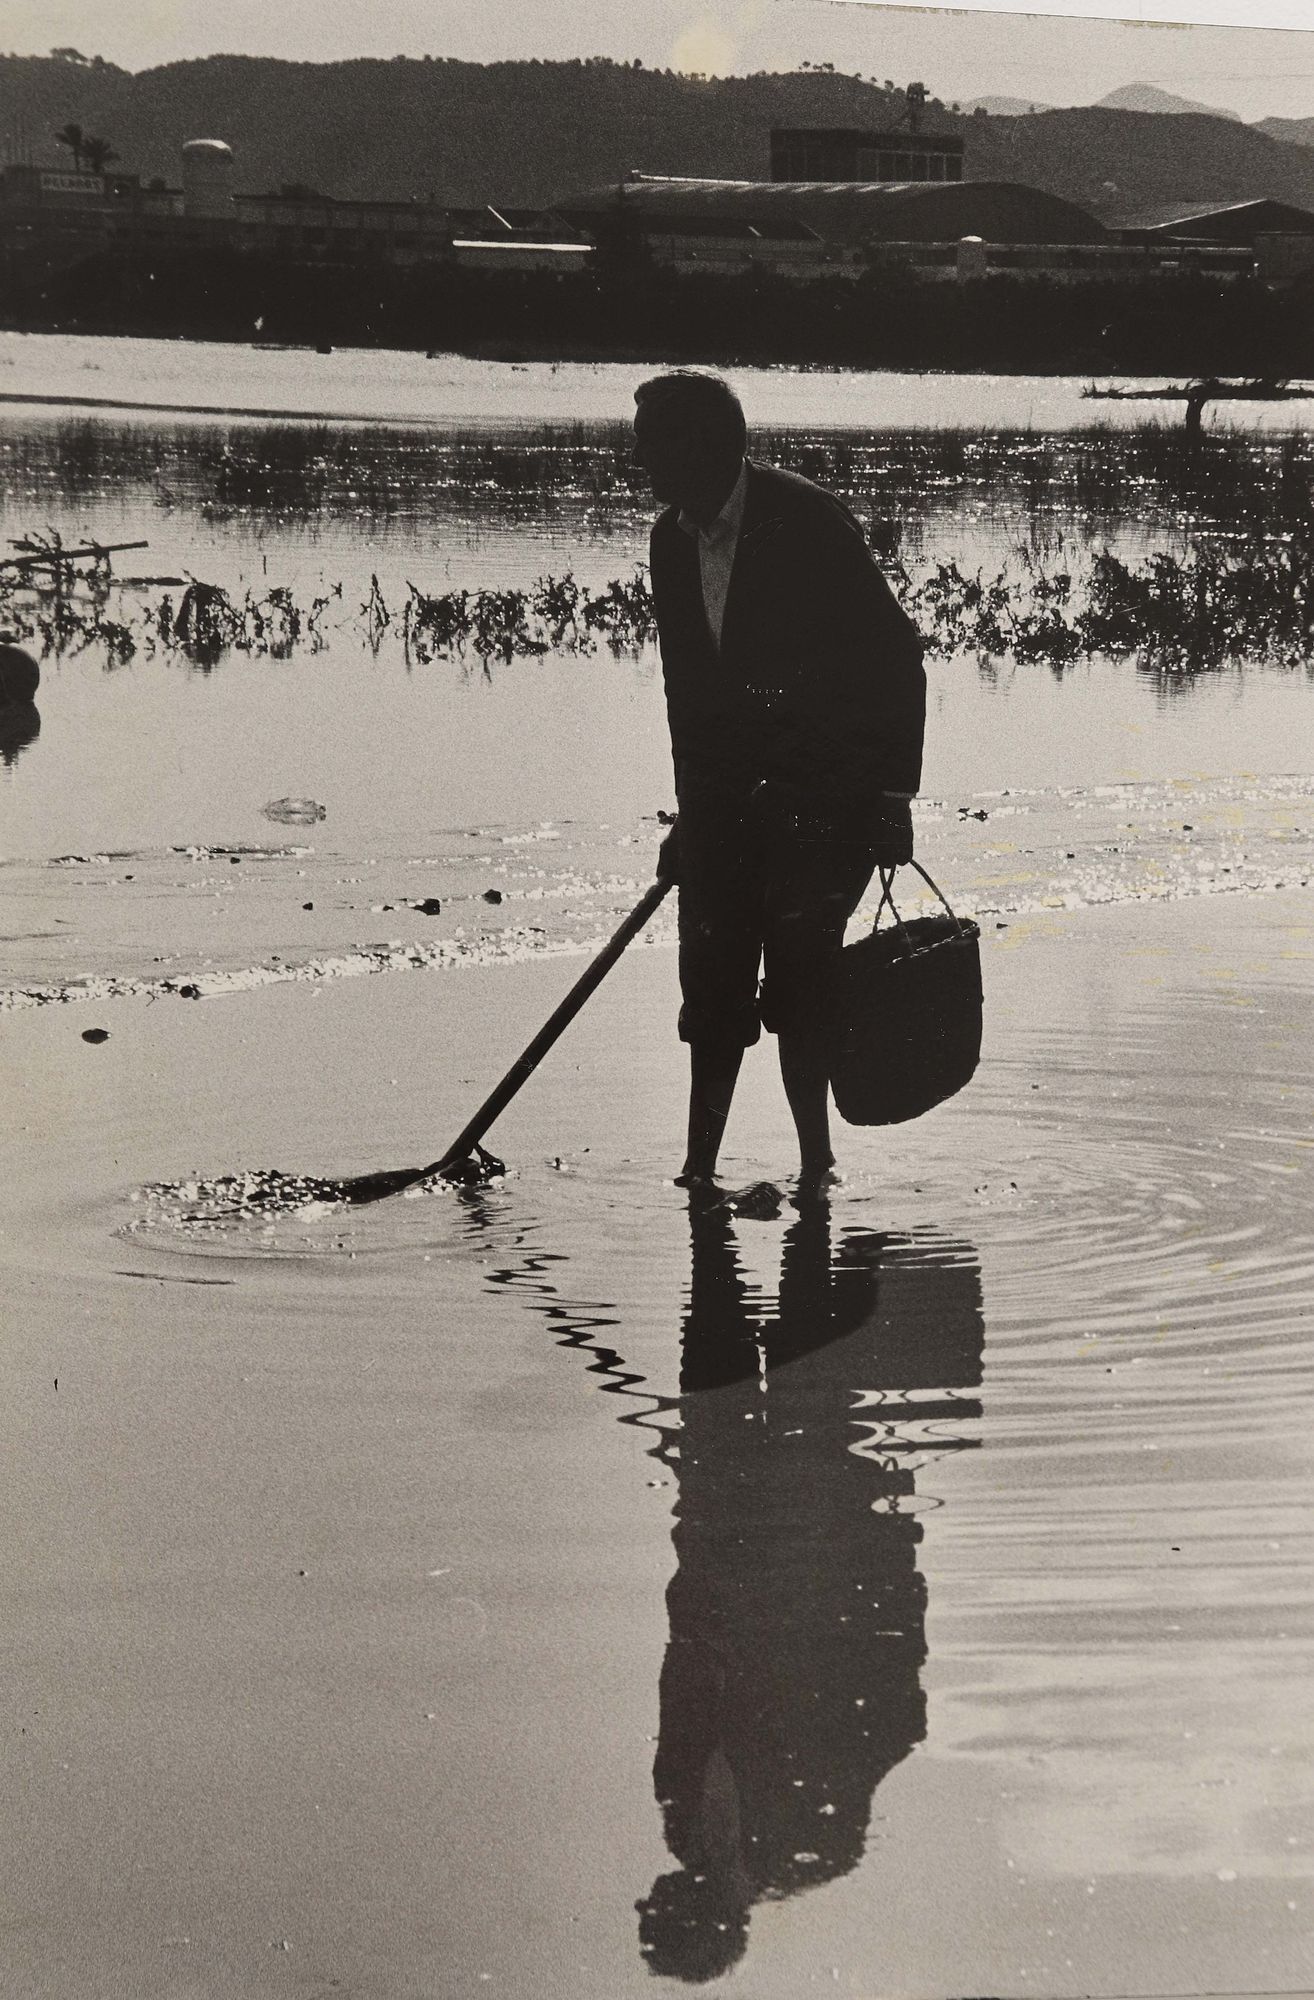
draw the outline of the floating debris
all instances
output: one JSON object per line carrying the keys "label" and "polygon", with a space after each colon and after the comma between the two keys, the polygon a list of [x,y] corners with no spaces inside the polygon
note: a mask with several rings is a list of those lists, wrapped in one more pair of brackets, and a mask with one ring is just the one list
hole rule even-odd
{"label": "floating debris", "polygon": [[266,818],[286,824],[314,824],[327,818],[327,808],[313,799],[288,797],[269,802],[260,809]]}

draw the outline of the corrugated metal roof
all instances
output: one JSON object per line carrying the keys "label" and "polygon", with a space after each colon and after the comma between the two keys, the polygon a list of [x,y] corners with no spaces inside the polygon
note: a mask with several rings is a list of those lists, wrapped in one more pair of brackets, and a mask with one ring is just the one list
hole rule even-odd
{"label": "corrugated metal roof", "polygon": [[952,190],[1008,186],[1012,183],[889,181],[783,182],[630,175],[622,184],[570,198],[569,206],[576,207],[594,198],[616,204],[618,198],[642,211],[655,199],[684,205],[713,207],[726,200],[750,200],[787,207],[800,201],[831,200],[919,198]]}
{"label": "corrugated metal roof", "polygon": [[625,216],[650,229],[687,217],[720,215],[729,219],[788,218],[834,241],[897,240],[954,241],[964,235],[979,235],[993,241],[1078,242],[1107,240],[1106,226],[1087,211],[1057,195],[1008,181],[774,182],[632,175],[623,183],[566,197],[554,204],[558,212],[588,220],[597,228]]}
{"label": "corrugated metal roof", "polygon": [[1124,233],[1139,232],[1162,234],[1193,230],[1206,239],[1214,228],[1227,240],[1241,240],[1248,233],[1250,238],[1266,232],[1314,233],[1314,211],[1267,196],[1243,200],[1196,204],[1161,204],[1106,219],[1111,227]]}
{"label": "corrugated metal roof", "polygon": [[1264,198],[1239,201],[1218,201],[1185,205],[1178,203],[1163,203],[1125,213],[1120,211],[1106,218],[1112,226],[1125,229],[1165,227],[1211,217],[1236,214],[1270,205]]}

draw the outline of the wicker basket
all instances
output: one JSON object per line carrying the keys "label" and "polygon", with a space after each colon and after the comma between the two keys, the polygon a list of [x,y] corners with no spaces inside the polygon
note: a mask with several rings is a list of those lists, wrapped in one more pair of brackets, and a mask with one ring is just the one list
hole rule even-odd
{"label": "wicker basket", "polygon": [[[903,921],[891,897],[894,870],[881,870],[882,896],[872,933],[842,950],[830,1024],[830,1072],[835,1104],[844,1121],[860,1125],[894,1124],[917,1117],[963,1088],[978,1067],[982,1029],[982,989],[978,925],[955,915],[925,869],[911,863],[944,904],[944,913]],[[893,926],[882,931],[876,926],[887,903],[895,920]]]}

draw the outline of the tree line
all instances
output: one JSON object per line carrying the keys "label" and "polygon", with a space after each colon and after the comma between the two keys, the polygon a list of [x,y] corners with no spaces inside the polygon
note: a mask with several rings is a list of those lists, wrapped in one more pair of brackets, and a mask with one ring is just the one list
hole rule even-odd
{"label": "tree line", "polygon": [[273,257],[232,250],[178,251],[163,255],[99,254],[56,274],[12,274],[1,311],[7,324],[35,329],[332,345],[375,345],[519,359],[604,358],[1018,372],[1180,372],[1195,375],[1297,376],[1306,372],[1314,345],[1314,285],[1275,290],[1249,278],[1222,280],[1199,274],[1112,277],[1069,282],[1043,275],[994,275],[962,285],[896,267],[802,283],[764,272],[685,275],[617,256],[581,272],[490,272],[441,263],[395,268],[290,265]]}

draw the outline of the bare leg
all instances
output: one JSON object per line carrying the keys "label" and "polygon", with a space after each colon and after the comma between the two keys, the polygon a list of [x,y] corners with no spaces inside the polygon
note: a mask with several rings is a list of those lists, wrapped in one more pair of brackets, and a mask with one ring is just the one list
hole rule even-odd
{"label": "bare leg", "polygon": [[824,1036],[814,1032],[781,1032],[778,1037],[781,1076],[798,1136],[802,1179],[818,1183],[834,1165],[829,1126],[829,1069]]}
{"label": "bare leg", "polygon": [[719,1152],[743,1055],[743,1048],[716,1044],[692,1044],[690,1050],[690,1092],[687,1152],[680,1179],[708,1180],[715,1174]]}

